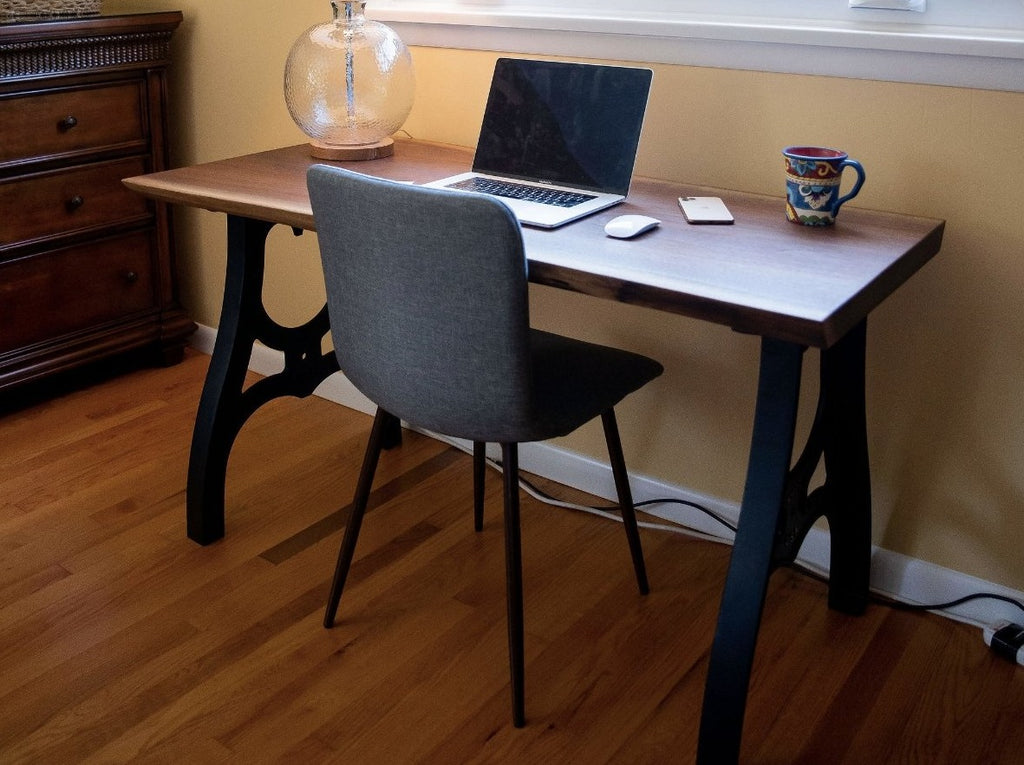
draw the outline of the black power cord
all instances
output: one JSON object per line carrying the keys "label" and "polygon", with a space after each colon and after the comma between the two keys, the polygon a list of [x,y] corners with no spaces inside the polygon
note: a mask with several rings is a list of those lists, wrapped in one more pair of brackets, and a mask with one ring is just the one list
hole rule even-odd
{"label": "black power cord", "polygon": [[[899,610],[918,612],[931,611],[944,611],[977,600],[992,600],[1012,605],[1024,612],[1024,602],[998,593],[976,592],[949,601],[936,603],[913,603],[869,590],[869,600],[876,604]],[[565,502],[551,495],[520,476],[519,483],[523,489],[545,503],[597,513],[607,517],[618,513],[617,506],[596,506]],[[653,505],[678,504],[699,511],[719,524],[734,535],[738,528],[726,518],[699,503],[677,498],[668,497],[650,499],[634,503],[634,508],[639,509]],[[828,576],[808,566],[795,562],[789,567],[822,582],[828,582]],[[671,530],[727,544],[729,539],[710,536],[675,524]],[[463,447],[449,439],[430,434],[465,452]],[[488,462],[498,470],[502,469],[501,461],[488,458]],[[671,528],[663,525],[655,528],[667,529]],[[639,524],[650,528],[652,524]],[[979,624],[984,629],[990,629]]]}
{"label": "black power cord", "polygon": [[[912,603],[872,591],[868,594],[871,602],[899,610],[920,612],[925,611],[944,611],[977,600],[994,600],[1014,606],[1024,612],[1024,603],[1014,598],[996,593],[984,592],[972,593],[946,602],[930,603]],[[735,525],[714,511],[696,502],[675,498],[656,498],[634,503],[637,509],[653,505],[674,504],[685,506],[696,510],[706,515],[734,534],[737,530]],[[524,479],[519,479],[522,486],[543,501],[556,502],[561,501]],[[821,581],[827,582],[827,577],[808,567],[798,563],[793,563],[792,568]],[[584,505],[584,508],[604,513],[617,511],[617,507]]]}

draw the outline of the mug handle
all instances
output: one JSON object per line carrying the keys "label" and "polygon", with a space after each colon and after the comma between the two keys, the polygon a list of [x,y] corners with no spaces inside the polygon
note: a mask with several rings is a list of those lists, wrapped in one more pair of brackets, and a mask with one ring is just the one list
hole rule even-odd
{"label": "mug handle", "polygon": [[859,161],[848,159],[841,162],[840,166],[841,170],[847,167],[852,167],[857,174],[858,178],[854,186],[850,192],[837,200],[832,210],[833,217],[838,213],[840,206],[857,195],[861,188],[865,180],[865,172]]}

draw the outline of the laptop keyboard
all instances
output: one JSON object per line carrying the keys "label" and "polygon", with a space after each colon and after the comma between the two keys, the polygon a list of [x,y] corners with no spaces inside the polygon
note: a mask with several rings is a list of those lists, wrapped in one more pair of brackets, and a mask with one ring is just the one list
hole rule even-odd
{"label": "laptop keyboard", "polygon": [[509,198],[517,199],[566,208],[578,205],[595,198],[594,195],[552,189],[487,178],[473,177],[449,185],[449,188],[471,191]]}

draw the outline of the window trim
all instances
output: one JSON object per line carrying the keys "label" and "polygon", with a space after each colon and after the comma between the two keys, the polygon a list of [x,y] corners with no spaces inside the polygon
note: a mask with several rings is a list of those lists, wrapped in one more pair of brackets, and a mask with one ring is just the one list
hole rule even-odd
{"label": "window trim", "polygon": [[[556,55],[894,81],[1024,92],[1024,29],[946,26],[914,21],[878,22],[733,15],[654,10],[630,11],[629,19],[602,9],[584,11],[585,2],[544,6],[511,0],[480,4],[457,0],[376,0],[368,4],[368,16],[391,25],[408,45],[496,51],[537,55]],[[877,10],[881,14],[899,13],[902,18],[921,18],[920,14]],[[658,0],[648,0],[652,8]]]}

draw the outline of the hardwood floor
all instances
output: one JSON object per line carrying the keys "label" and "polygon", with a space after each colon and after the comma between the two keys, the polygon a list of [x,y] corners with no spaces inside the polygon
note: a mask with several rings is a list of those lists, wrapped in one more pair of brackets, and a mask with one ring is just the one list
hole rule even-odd
{"label": "hardwood floor", "polygon": [[[178,367],[140,370],[0,417],[0,763],[30,762],[657,763],[693,761],[704,676],[729,549],[664,532],[642,531],[653,592],[638,596],[621,527],[590,516],[523,500],[528,726],[520,731],[510,727],[499,479],[489,475],[487,528],[472,532],[470,458],[430,439],[410,434],[400,449],[385,453],[336,629],[321,628],[322,606],[371,418],[319,399],[279,400],[254,415],[238,439],[229,467],[227,537],[204,549],[184,537],[184,485],[189,438],[208,357],[190,352]],[[989,654],[977,630],[941,618],[873,606],[859,619],[828,612],[822,584],[784,569],[773,577],[753,677],[743,744],[743,761],[762,763],[1017,763],[1024,748],[1024,671]]]}

